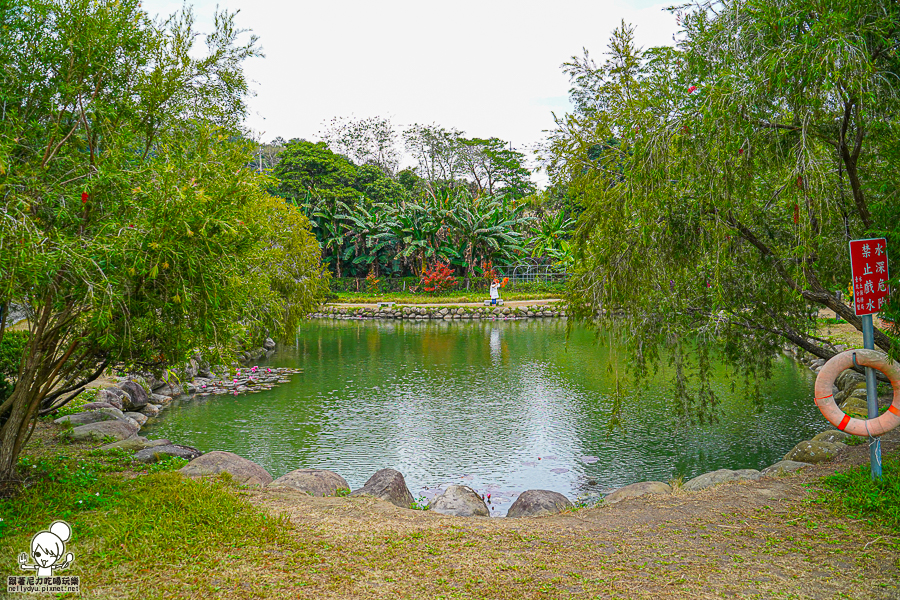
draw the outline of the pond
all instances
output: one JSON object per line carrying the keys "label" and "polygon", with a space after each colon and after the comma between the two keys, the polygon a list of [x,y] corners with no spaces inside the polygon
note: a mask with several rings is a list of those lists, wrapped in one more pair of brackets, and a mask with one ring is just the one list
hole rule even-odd
{"label": "pond", "polygon": [[147,428],[148,434],[206,450],[228,450],[259,463],[276,477],[298,468],[325,468],[341,474],[355,490],[378,469],[390,467],[403,473],[413,496],[430,498],[451,482],[463,484],[492,495],[492,513],[501,516],[521,490],[540,489],[556,490],[572,499],[598,495],[637,481],[689,478],[719,468],[762,468],[779,460],[797,443],[829,427],[812,401],[814,374],[793,361],[781,356],[762,389],[766,407],[758,412],[724,365],[715,365],[713,387],[721,399],[719,423],[692,427],[678,426],[673,413],[671,373],[664,368],[637,389],[622,388],[621,426],[609,428],[617,377],[608,364],[620,367],[625,353],[598,343],[594,332],[575,326],[567,339],[565,320],[523,321],[319,321],[303,324],[293,344],[280,345],[270,365],[300,367],[305,370],[274,390],[238,396],[215,396],[177,401]]}

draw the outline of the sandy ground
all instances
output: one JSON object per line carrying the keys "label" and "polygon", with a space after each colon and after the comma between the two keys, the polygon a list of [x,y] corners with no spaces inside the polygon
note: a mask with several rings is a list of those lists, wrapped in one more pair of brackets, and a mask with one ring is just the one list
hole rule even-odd
{"label": "sandy ground", "polygon": [[[483,302],[442,303],[414,304],[403,304],[401,301],[394,304],[401,306],[413,306],[417,308],[442,307],[481,307],[485,306]],[[522,300],[516,300],[504,301],[503,307],[518,307],[549,304],[562,301],[556,297],[546,299]],[[340,307],[377,308],[379,303],[329,303],[329,306]]]}
{"label": "sandy ground", "polygon": [[[836,324],[828,324],[824,323],[820,324],[819,330],[819,334],[837,344],[842,344],[858,348],[863,348],[863,343],[862,332],[847,322]],[[819,318],[835,318],[836,314],[831,309],[821,309],[819,312]],[[888,324],[882,321],[876,316],[873,321],[875,327],[884,331],[888,329]]]}
{"label": "sandy ground", "polygon": [[[310,598],[721,598],[900,599],[897,533],[873,530],[862,521],[834,516],[827,507],[809,502],[817,496],[818,478],[840,467],[867,462],[867,447],[855,446],[835,463],[817,466],[795,476],[719,486],[701,491],[642,497],[607,506],[530,519],[467,519],[402,509],[372,498],[314,498],[286,491],[254,491],[247,495],[254,504],[288,516],[299,537],[316,540],[318,560],[315,573],[303,575],[304,586],[295,597]],[[898,448],[899,434],[884,442],[886,452]]]}

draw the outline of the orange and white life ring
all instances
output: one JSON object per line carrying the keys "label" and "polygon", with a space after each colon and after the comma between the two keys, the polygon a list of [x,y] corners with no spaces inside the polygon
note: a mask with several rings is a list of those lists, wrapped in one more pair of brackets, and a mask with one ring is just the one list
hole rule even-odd
{"label": "orange and white life ring", "polygon": [[[829,359],[819,372],[815,385],[815,402],[826,419],[840,430],[854,435],[866,437],[882,435],[900,425],[900,365],[889,360],[886,355],[878,351],[865,349],[845,351]],[[854,356],[856,364],[877,369],[887,376],[891,383],[894,391],[892,403],[881,416],[871,419],[859,419],[851,417],[839,409],[832,394],[834,380],[846,369],[854,366]]]}

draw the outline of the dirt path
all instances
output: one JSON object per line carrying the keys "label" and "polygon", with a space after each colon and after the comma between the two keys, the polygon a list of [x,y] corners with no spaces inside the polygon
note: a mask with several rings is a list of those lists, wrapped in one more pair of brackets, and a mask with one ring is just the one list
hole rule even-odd
{"label": "dirt path", "polygon": [[[856,348],[863,348],[862,332],[856,329],[853,325],[844,322],[832,324],[822,323],[819,327],[819,334],[837,344],[842,344]],[[828,318],[833,319],[837,316],[831,309],[821,309],[819,312],[819,318]],[[875,317],[874,320],[874,325],[883,331],[888,329],[888,324]]]}
{"label": "dirt path", "polygon": [[[397,305],[412,306],[419,308],[442,307],[478,307],[485,306],[483,302],[470,302],[414,304],[404,304],[401,302],[396,302]],[[549,298],[545,299],[523,300],[516,300],[504,301],[503,307],[517,307],[537,305],[543,305],[562,301],[558,298]],[[377,308],[379,303],[329,303],[330,306],[352,308]]]}
{"label": "dirt path", "polygon": [[[900,576],[896,532],[872,531],[864,522],[833,516],[827,507],[809,501],[815,498],[818,478],[842,467],[866,461],[866,446],[856,446],[837,464],[822,465],[791,477],[725,485],[693,493],[681,492],[668,496],[650,496],[539,519],[462,519],[403,509],[369,498],[314,498],[286,491],[248,492],[251,502],[288,517],[313,556],[312,568],[277,567],[270,573],[273,597],[282,592],[298,598],[643,598],[651,599],[724,598],[900,599]],[[884,442],[887,451],[898,447],[898,435]]]}

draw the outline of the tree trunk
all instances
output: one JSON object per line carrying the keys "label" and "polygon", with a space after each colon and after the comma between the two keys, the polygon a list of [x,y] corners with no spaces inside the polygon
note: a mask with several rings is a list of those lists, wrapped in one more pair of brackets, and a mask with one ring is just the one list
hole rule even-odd
{"label": "tree trunk", "polygon": [[25,386],[17,385],[12,394],[8,399],[12,404],[12,409],[6,420],[0,433],[0,482],[15,478],[15,468],[20,451],[28,432],[28,427],[33,418],[37,402],[34,402],[33,391]]}
{"label": "tree trunk", "polygon": [[14,479],[16,463],[20,452],[28,436],[28,430],[35,415],[41,399],[46,393],[46,382],[52,370],[52,361],[48,360],[48,356],[39,349],[44,344],[39,344],[39,339],[32,338],[28,345],[14,390],[3,404],[9,409],[0,416],[0,480]]}
{"label": "tree trunk", "polygon": [[474,273],[473,244],[469,243],[466,250],[467,276],[467,278],[473,277]]}

